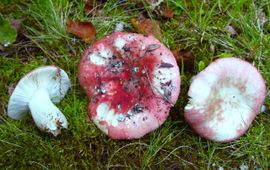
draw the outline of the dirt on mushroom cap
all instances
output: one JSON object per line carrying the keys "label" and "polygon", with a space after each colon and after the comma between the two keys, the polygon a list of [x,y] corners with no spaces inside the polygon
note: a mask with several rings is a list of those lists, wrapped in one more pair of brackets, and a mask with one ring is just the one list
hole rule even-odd
{"label": "dirt on mushroom cap", "polygon": [[137,34],[118,32],[98,41],[85,51],[79,65],[79,82],[85,90],[90,100],[89,107],[89,115],[99,127],[102,130],[111,137],[117,139],[127,139],[138,138],[155,129],[165,121],[169,113],[170,108],[176,101],[178,97],[180,88],[180,81],[179,70],[175,60],[171,52],[155,38],[151,36],[145,36]]}

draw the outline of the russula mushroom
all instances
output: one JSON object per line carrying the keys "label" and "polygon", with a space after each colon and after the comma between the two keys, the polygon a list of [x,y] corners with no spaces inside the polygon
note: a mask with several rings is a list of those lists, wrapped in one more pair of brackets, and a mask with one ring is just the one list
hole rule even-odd
{"label": "russula mushroom", "polygon": [[33,70],[22,78],[17,85],[9,99],[8,108],[8,116],[13,119],[20,120],[25,115],[24,113],[30,110],[34,121],[37,127],[41,130],[52,134],[56,136],[60,133],[62,128],[67,128],[68,123],[64,115],[53,103],[58,103],[65,95],[70,86],[70,81],[65,71],[57,67],[51,66],[44,66]]}
{"label": "russula mushroom", "polygon": [[114,139],[133,139],[141,137],[160,126],[166,119],[169,113],[170,109],[175,103],[178,97],[180,89],[180,80],[179,69],[172,53],[162,44],[158,40],[151,36],[144,36],[139,34],[118,32],[98,41],[85,51],[81,59],[79,66],[79,81],[81,85],[85,90],[89,98],[89,104],[88,108],[90,117],[98,127],[110,137]]}
{"label": "russula mushroom", "polygon": [[189,89],[188,96],[190,97],[189,102],[186,106],[184,115],[186,120],[196,132],[204,138],[219,142],[227,142],[235,140],[245,133],[260,110],[266,96],[266,87],[265,82],[262,76],[254,66],[243,60],[236,58],[223,58],[216,60],[194,78]]}

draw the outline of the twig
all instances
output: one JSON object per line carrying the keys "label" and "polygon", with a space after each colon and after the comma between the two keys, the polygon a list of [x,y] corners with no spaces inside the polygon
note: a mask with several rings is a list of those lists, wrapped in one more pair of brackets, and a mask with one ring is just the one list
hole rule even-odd
{"label": "twig", "polygon": [[149,76],[147,68],[144,66],[144,69],[146,72],[147,79],[150,86],[152,90],[153,94],[156,94],[154,92],[154,88],[162,97],[163,95],[163,99],[165,99],[167,103],[168,102],[171,106],[174,106],[174,104],[164,95],[154,86],[153,87],[152,83],[150,79],[150,76]]}

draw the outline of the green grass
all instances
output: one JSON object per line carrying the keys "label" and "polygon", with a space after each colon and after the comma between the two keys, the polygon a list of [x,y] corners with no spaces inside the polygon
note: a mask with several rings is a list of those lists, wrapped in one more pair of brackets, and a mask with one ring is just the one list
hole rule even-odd
{"label": "green grass", "polygon": [[[83,16],[83,0],[65,0],[49,1],[37,0],[33,1],[27,0],[22,2],[15,0],[10,0],[6,7],[2,12],[1,16],[8,18],[23,18],[24,34],[30,39],[24,43],[20,44],[20,49],[36,48],[33,52],[22,53],[14,47],[15,53],[8,57],[0,56],[0,169],[55,169],[163,169],[167,168],[196,169],[215,169],[219,167],[226,169],[239,169],[240,165],[245,165],[252,169],[270,169],[270,116],[269,112],[270,102],[269,92],[265,102],[267,108],[266,113],[259,114],[248,132],[238,140],[225,144],[215,143],[201,138],[190,129],[183,117],[183,109],[187,101],[187,92],[191,77],[199,72],[203,64],[207,65],[216,58],[230,56],[237,56],[253,63],[261,72],[267,83],[267,90],[270,91],[270,2],[266,0],[255,1],[247,0],[235,1],[219,0],[215,2],[205,1],[182,1],[170,0],[168,5],[176,11],[177,15],[170,19],[161,19],[162,36],[161,41],[171,49],[187,49],[191,51],[195,59],[194,73],[181,69],[181,77],[182,81],[180,97],[176,105],[172,110],[168,119],[165,124],[155,131],[138,140],[124,141],[112,140],[102,133],[87,116],[87,98],[84,92],[79,86],[77,77],[78,63],[83,51],[88,45],[66,32],[65,23],[67,18],[79,19],[93,22],[97,30],[97,40],[113,32],[116,23],[123,22],[126,31],[135,32],[130,22],[130,17],[139,15],[145,7],[145,11],[152,18],[156,18],[146,3],[139,7],[136,2],[128,1],[122,4],[116,4],[116,0],[109,1],[102,6],[100,12],[94,15]],[[72,82],[72,86],[68,93],[58,106],[68,118],[69,128],[63,131],[59,137],[55,138],[38,130],[30,116],[20,121],[12,120],[6,116],[6,108],[9,97],[8,89],[15,85],[21,77],[31,70],[43,65],[57,65],[67,72]],[[225,28],[229,25],[233,26],[238,33],[231,36]],[[264,12],[267,20],[264,24],[260,17],[260,11]]]}

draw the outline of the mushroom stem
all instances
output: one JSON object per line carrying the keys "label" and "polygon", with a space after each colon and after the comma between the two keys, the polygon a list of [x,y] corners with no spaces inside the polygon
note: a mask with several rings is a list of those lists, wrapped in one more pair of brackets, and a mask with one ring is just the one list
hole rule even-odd
{"label": "mushroom stem", "polygon": [[31,111],[32,116],[37,127],[42,130],[52,134],[56,136],[61,133],[61,129],[63,128],[67,128],[67,124],[68,124],[66,119],[62,112],[54,105],[50,99],[49,93],[48,93],[46,89],[40,89],[36,91],[32,97],[32,98],[29,103],[29,107]]}

